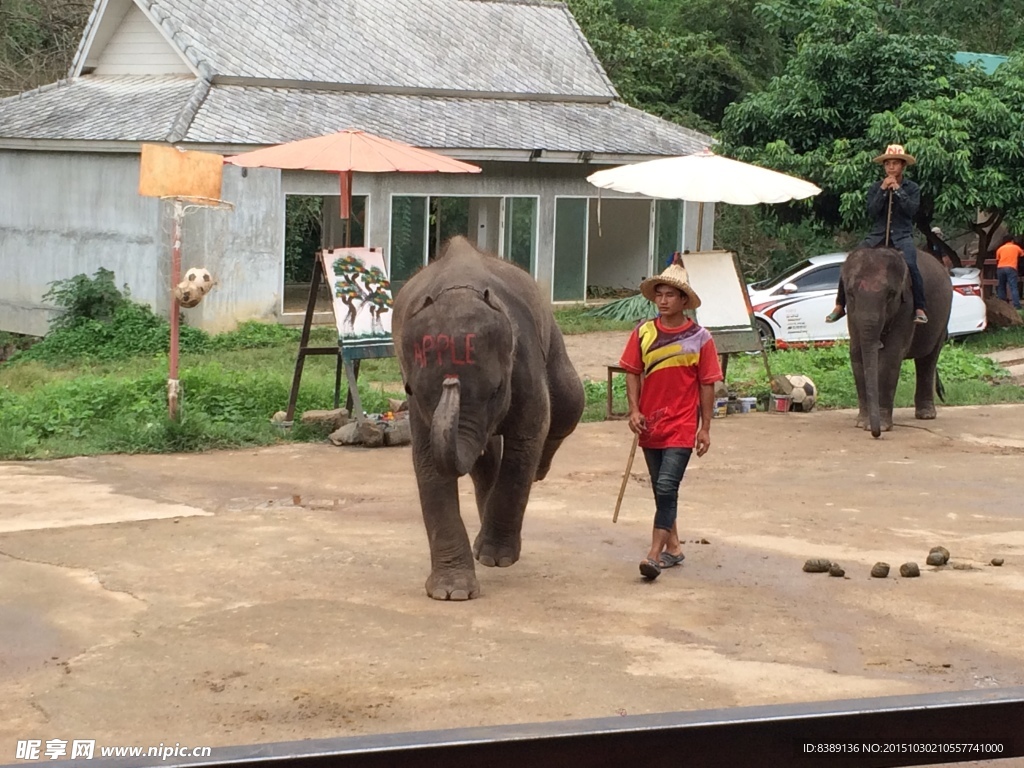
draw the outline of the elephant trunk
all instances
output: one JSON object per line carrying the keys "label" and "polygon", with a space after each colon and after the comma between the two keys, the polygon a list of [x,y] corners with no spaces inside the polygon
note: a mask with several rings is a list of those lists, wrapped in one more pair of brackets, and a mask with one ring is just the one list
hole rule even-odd
{"label": "elephant trunk", "polygon": [[460,384],[457,377],[452,376],[445,379],[442,388],[442,394],[434,413],[431,426],[431,446],[436,467],[441,475],[453,475],[461,477],[472,469],[479,451],[467,450],[459,435],[460,397]]}
{"label": "elephant trunk", "polygon": [[870,431],[873,437],[880,438],[881,428],[879,398],[879,368],[878,353],[881,340],[881,323],[867,323],[861,326],[860,342],[865,384],[865,395],[867,402]]}

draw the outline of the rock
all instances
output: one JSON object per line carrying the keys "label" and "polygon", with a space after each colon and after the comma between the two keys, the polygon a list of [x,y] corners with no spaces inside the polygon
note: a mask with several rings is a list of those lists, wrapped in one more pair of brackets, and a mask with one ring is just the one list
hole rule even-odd
{"label": "rock", "polygon": [[359,439],[359,444],[369,448],[383,447],[384,443],[384,426],[371,420],[364,420],[357,423],[356,433]]}
{"label": "rock", "polygon": [[972,564],[963,562],[952,563],[952,567],[957,570],[965,570],[963,571],[976,570]]}
{"label": "rock", "polygon": [[1004,563],[1004,558],[1000,558],[996,557],[998,558],[994,558],[990,561],[992,566],[996,566],[998,567],[1003,565]]}
{"label": "rock", "polygon": [[994,327],[999,328],[1024,325],[1024,321],[1019,312],[1014,309],[1012,305],[995,297],[989,297],[985,302],[989,327]]}
{"label": "rock", "polygon": [[771,377],[771,393],[782,395],[787,395],[791,394],[794,385],[786,375],[778,374]]}
{"label": "rock", "polygon": [[890,568],[889,564],[882,562],[878,562],[871,568],[871,576],[875,578],[885,578],[888,576]]}
{"label": "rock", "polygon": [[947,564],[950,557],[950,552],[944,547],[938,546],[931,549],[925,563],[931,566],[941,566]]}
{"label": "rock", "polygon": [[411,425],[409,419],[398,419],[386,427],[384,433],[384,444],[388,446],[399,446],[411,444]]}
{"label": "rock", "polygon": [[803,566],[803,571],[810,573],[821,573],[828,572],[832,564],[829,559],[821,558],[816,558],[812,559],[808,559]]}
{"label": "rock", "polygon": [[344,445],[348,446],[359,444],[359,438],[357,430],[358,426],[357,422],[350,422],[329,435],[328,439],[335,445],[341,446]]}
{"label": "rock", "polygon": [[900,566],[900,575],[905,578],[912,578],[920,576],[920,570],[918,565],[913,562],[908,562]]}
{"label": "rock", "polygon": [[321,426],[333,431],[345,425],[349,420],[349,415],[347,410],[343,409],[334,409],[332,410],[310,410],[303,413],[300,419],[301,423],[308,426]]}
{"label": "rock", "polygon": [[388,402],[390,411],[396,415],[401,412],[408,412],[408,401],[390,398],[389,397]]}
{"label": "rock", "polygon": [[829,569],[829,575],[832,577],[845,577],[845,571],[838,563],[833,563]]}
{"label": "rock", "polygon": [[728,398],[728,390],[726,385],[724,381],[715,382],[714,389],[714,397],[717,399]]}
{"label": "rock", "polygon": [[281,424],[285,422],[287,415],[286,411],[278,411],[272,416],[271,421],[272,424]]}

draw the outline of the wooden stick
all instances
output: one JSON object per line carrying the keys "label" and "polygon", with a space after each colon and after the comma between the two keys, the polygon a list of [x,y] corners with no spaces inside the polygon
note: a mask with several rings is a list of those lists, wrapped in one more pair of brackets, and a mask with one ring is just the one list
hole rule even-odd
{"label": "wooden stick", "polygon": [[885,239],[885,246],[890,247],[890,233],[893,199],[893,190],[889,189],[889,194]]}
{"label": "wooden stick", "polygon": [[639,435],[634,435],[633,441],[622,482],[615,507],[613,517],[613,523],[616,523],[630,474],[638,444]]}

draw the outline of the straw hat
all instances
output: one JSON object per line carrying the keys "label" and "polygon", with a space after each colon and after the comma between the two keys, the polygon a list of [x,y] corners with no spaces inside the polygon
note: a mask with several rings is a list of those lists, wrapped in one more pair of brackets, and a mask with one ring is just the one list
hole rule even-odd
{"label": "straw hat", "polygon": [[887,147],[885,153],[874,158],[874,162],[882,164],[889,159],[896,159],[904,161],[908,166],[916,164],[916,160],[913,156],[906,153],[903,146],[898,144],[892,144]]}
{"label": "straw hat", "polygon": [[671,286],[681,291],[689,300],[687,309],[695,309],[701,305],[701,300],[689,283],[687,270],[676,260],[659,275],[645,279],[640,285],[640,290],[643,296],[654,303],[655,297],[655,290],[657,286],[662,284]]}

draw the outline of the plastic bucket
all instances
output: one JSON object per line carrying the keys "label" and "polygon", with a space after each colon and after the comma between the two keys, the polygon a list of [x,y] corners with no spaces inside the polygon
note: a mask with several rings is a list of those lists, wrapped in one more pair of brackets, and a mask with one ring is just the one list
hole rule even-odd
{"label": "plastic bucket", "polygon": [[725,417],[728,412],[728,404],[729,402],[727,398],[718,398],[715,402],[715,406],[713,414],[713,418]]}
{"label": "plastic bucket", "polygon": [[756,398],[754,397],[739,398],[740,409],[739,413],[745,414],[756,411]]}
{"label": "plastic bucket", "polygon": [[790,405],[792,400],[790,395],[784,395],[772,394],[770,398],[769,409],[769,413],[780,413],[784,414],[789,412]]}

